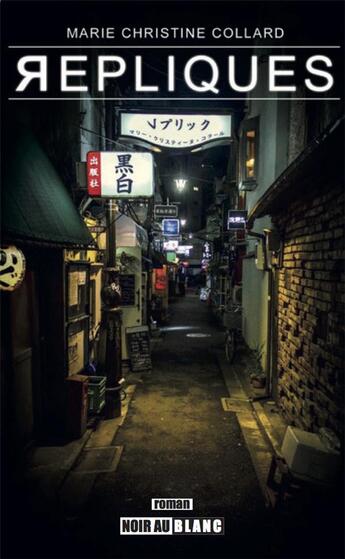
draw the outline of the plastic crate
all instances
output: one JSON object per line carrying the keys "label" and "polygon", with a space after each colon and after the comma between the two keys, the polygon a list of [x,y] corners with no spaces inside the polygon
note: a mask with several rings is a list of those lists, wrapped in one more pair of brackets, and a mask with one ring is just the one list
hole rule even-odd
{"label": "plastic crate", "polygon": [[107,377],[101,376],[89,376],[88,393],[88,412],[93,414],[98,413],[102,410],[105,404],[106,378]]}

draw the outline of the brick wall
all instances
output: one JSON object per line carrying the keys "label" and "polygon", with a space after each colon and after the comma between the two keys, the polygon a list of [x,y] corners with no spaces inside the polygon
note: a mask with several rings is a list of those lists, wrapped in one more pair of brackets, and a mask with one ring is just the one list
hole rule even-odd
{"label": "brick wall", "polygon": [[[273,219],[284,240],[283,265],[279,273],[278,302],[278,384],[279,404],[284,415],[293,425],[316,432],[322,426],[330,427],[343,438],[344,362],[344,244],[344,196],[342,185],[330,188],[326,191],[303,195],[303,189],[298,199]],[[304,190],[309,193],[311,188]]]}

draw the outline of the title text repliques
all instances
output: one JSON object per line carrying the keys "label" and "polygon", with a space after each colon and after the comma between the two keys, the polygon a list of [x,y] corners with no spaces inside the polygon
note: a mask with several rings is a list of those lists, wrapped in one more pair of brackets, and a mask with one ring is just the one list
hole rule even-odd
{"label": "title text repliques", "polygon": [[[219,95],[227,92],[220,90],[220,75],[223,79],[224,67],[214,57],[204,54],[200,54],[191,57],[181,66],[177,67],[177,62],[174,55],[167,56],[166,63],[166,84],[149,83],[144,75],[145,59],[141,56],[135,56],[129,70],[126,59],[121,56],[113,55],[97,56],[97,86],[98,92],[104,92],[107,80],[115,80],[120,78],[128,72],[132,72],[134,89],[136,93],[153,92],[168,93],[176,91],[176,73],[183,73],[184,81],[187,87],[192,91],[198,93]],[[30,90],[32,94],[32,86],[41,92],[47,92],[50,84],[49,60],[47,55],[28,55],[20,58],[17,62],[17,68],[20,79],[15,92],[23,92],[31,85]],[[259,57],[255,55],[248,57],[247,61],[237,60],[235,56],[231,55],[227,57],[227,80],[230,91],[246,93],[255,89],[260,78],[260,70]],[[268,55],[268,66],[267,91],[272,92],[292,92],[296,91],[295,77],[297,62],[295,54]],[[314,54],[305,59],[305,68],[304,83],[307,90],[316,93],[323,93],[329,91],[335,82],[332,73],[333,63],[331,58],[323,54]],[[60,92],[85,92],[89,89],[86,84],[88,55],[65,55],[60,57]],[[245,83],[239,83],[238,75],[239,71],[238,65],[247,62],[249,69],[248,78]],[[208,77],[204,79],[200,78],[200,72]]]}

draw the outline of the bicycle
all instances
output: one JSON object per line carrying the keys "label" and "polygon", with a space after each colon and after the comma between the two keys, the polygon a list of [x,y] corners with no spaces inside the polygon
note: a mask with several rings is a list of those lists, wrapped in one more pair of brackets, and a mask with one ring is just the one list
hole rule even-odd
{"label": "bicycle", "polygon": [[239,336],[241,330],[242,322],[242,306],[232,302],[224,312],[223,317],[223,324],[226,328],[225,339],[225,351],[226,357],[229,363],[232,363],[235,357]]}

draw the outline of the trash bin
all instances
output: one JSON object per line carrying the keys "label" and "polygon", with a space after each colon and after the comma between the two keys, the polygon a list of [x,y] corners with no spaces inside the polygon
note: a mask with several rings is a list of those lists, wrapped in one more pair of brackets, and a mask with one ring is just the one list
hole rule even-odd
{"label": "trash bin", "polygon": [[67,389],[67,407],[66,428],[68,436],[72,438],[80,438],[85,433],[87,424],[88,400],[88,377],[84,375],[80,375],[76,374],[71,376],[66,379]]}

